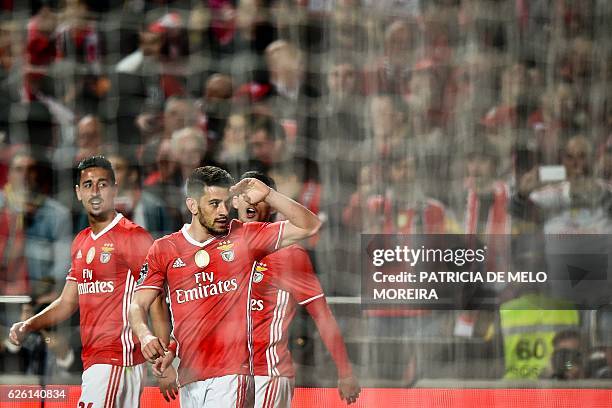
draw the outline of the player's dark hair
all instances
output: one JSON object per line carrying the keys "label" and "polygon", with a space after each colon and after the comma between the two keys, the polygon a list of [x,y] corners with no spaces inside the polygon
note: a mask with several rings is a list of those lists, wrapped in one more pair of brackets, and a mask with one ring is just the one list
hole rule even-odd
{"label": "player's dark hair", "polygon": [[110,161],[101,155],[95,155],[81,160],[77,166],[76,179],[76,185],[80,184],[80,179],[83,171],[89,168],[97,167],[102,168],[107,170],[110,176],[110,181],[113,186],[115,183],[115,174]]}
{"label": "player's dark hair", "polygon": [[240,177],[240,181],[246,178],[254,178],[261,181],[269,187],[273,189],[276,189],[276,184],[274,180],[274,179],[260,171],[247,171]]}
{"label": "player's dark hair", "polygon": [[187,179],[186,188],[186,193],[188,197],[198,199],[202,196],[204,188],[213,186],[227,188],[231,187],[234,183],[232,176],[227,171],[215,166],[203,166],[195,169]]}

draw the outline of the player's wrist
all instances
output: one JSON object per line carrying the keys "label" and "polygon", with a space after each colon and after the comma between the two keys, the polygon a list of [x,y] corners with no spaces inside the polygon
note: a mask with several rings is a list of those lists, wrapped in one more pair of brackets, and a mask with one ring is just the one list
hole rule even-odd
{"label": "player's wrist", "polygon": [[20,328],[20,330],[22,333],[27,334],[34,332],[34,325],[32,321],[32,318],[25,320]]}
{"label": "player's wrist", "polygon": [[349,379],[353,377],[354,377],[352,370],[353,369],[349,366],[350,367],[343,367],[338,369],[337,374],[338,381]]}
{"label": "player's wrist", "polygon": [[266,195],[264,197],[262,201],[268,203],[266,204],[271,204],[270,200],[273,200],[275,195],[279,194],[277,191],[270,187],[268,187],[268,191]]}
{"label": "player's wrist", "polygon": [[139,335],[138,336],[140,342],[142,346],[157,338],[150,331],[146,331]]}

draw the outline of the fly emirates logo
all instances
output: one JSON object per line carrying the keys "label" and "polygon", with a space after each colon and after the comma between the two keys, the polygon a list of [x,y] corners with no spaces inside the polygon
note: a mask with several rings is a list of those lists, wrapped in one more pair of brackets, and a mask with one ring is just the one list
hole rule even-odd
{"label": "fly emirates logo", "polygon": [[227,292],[238,290],[238,284],[236,278],[233,278],[229,280],[214,280],[214,272],[197,272],[194,276],[196,286],[190,289],[185,290],[181,289],[176,289],[176,300],[178,304],[186,303],[191,301],[203,299],[212,296],[220,295]]}
{"label": "fly emirates logo", "polygon": [[93,281],[93,270],[85,268],[82,272],[84,282],[77,284],[78,290],[79,295],[91,294],[108,293],[112,293],[114,290],[114,283],[111,281],[101,281],[97,280]]}

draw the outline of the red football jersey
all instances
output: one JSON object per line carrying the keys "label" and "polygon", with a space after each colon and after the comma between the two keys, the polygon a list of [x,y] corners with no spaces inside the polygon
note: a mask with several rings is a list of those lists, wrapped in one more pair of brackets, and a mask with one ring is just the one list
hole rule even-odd
{"label": "red football jersey", "polygon": [[180,231],[157,240],[150,249],[142,269],[137,290],[146,289],[167,290],[173,326],[173,335],[177,342],[177,355],[180,359],[178,378],[181,386],[192,382],[225,375],[250,373],[248,336],[249,328],[249,281],[255,260],[262,258],[279,247],[285,223],[242,223],[233,219],[228,235],[211,238],[204,242],[198,242],[187,233],[188,224]]}
{"label": "red football jersey", "polygon": [[297,305],[305,305],[314,300],[324,296],[320,283],[314,271],[307,252],[296,244],[282,249],[267,256],[255,265],[252,281],[251,310],[253,326],[254,374],[264,376],[282,376],[291,377],[295,375],[292,361],[288,346],[288,328],[295,315]]}
{"label": "red football jersey", "polygon": [[89,227],[81,231],[73,241],[71,253],[71,269],[66,279],[75,281],[78,286],[83,365],[85,369],[94,364],[110,364],[120,366],[131,366],[144,362],[136,336],[132,332],[128,322],[128,312],[139,271],[149,248],[153,241],[148,232],[141,227],[128,220],[118,213],[112,222],[96,235]]}

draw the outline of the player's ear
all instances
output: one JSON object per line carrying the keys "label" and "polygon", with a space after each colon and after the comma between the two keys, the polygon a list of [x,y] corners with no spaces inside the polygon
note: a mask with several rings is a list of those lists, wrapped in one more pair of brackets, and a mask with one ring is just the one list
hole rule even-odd
{"label": "player's ear", "polygon": [[79,184],[75,185],[75,191],[78,201],[81,201],[81,197],[79,185],[77,185]]}
{"label": "player's ear", "polygon": [[233,208],[236,209],[238,209],[238,196],[233,196],[231,200]]}
{"label": "player's ear", "polygon": [[188,208],[192,215],[197,215],[198,213],[198,204],[195,199],[191,198],[192,197],[187,197],[186,200],[186,204]]}

